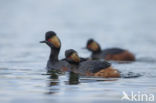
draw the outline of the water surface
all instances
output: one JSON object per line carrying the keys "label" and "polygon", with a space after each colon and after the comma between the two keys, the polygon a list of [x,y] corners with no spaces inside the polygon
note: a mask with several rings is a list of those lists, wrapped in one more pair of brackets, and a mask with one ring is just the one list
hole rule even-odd
{"label": "water surface", "polygon": [[[0,3],[0,76],[0,103],[40,103],[63,102],[92,102],[116,101],[121,102],[120,98],[122,97],[122,91],[126,91],[129,95],[131,91],[137,92],[139,91],[156,95],[156,82],[155,84],[156,76],[156,50],[155,46],[156,42],[156,16],[155,12],[156,8],[156,1],[152,0],[95,0],[97,1],[89,0],[43,0],[1,0]],[[76,85],[69,85],[69,74],[60,75],[58,79],[53,79],[50,75],[46,75],[46,70],[44,69],[49,55],[49,48],[45,45],[39,43],[39,41],[44,39],[44,33],[49,30],[54,30],[60,38],[62,43],[62,48],[60,54],[60,58],[64,58],[64,51],[67,49],[72,48],[78,51],[80,56],[87,57],[91,54],[88,51],[81,49],[89,38],[93,38],[101,44],[102,48],[117,47],[128,49],[136,55],[137,61],[132,63],[112,63],[112,65],[123,73],[133,72],[141,74],[143,76],[136,78],[121,78],[113,80],[98,78],[80,78],[80,83]]]}

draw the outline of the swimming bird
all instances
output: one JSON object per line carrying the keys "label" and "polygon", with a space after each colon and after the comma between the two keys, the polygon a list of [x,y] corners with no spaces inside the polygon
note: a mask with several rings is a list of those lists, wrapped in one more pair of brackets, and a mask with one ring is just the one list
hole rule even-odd
{"label": "swimming bird", "polygon": [[113,68],[110,63],[109,63],[105,61],[93,60],[89,60],[80,62],[80,58],[78,54],[75,50],[71,49],[67,50],[65,52],[66,61],[68,61],[71,66],[70,69],[72,72],[80,74],[82,76],[87,76],[102,77],[108,78],[113,77],[111,78],[116,77],[120,77],[120,72],[119,74],[118,70],[114,69]]}
{"label": "swimming bird", "polygon": [[102,50],[100,46],[95,40],[91,39],[90,38],[87,42],[86,48],[90,51],[92,52],[91,57],[93,59],[103,59],[107,60],[122,61],[135,61],[135,57],[132,53],[127,50],[126,50],[119,48],[110,48]]}
{"label": "swimming bird", "polygon": [[61,42],[59,38],[58,37],[55,32],[51,31],[47,31],[49,32],[46,32],[45,36],[45,40],[40,42],[40,43],[44,43],[48,45],[49,46],[51,50],[48,62],[47,61],[47,65],[46,69],[50,72],[51,71],[57,70],[58,71],[67,71],[68,69],[68,62],[59,60],[58,57],[60,50],[61,46]]}

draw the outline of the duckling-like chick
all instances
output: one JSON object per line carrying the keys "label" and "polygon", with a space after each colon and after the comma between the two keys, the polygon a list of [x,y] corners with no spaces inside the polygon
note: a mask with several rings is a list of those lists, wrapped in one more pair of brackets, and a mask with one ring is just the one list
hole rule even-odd
{"label": "duckling-like chick", "polygon": [[40,42],[41,43],[45,43],[49,46],[51,50],[49,58],[47,65],[47,67],[46,67],[48,71],[49,72],[54,70],[61,71],[67,71],[68,69],[68,62],[64,61],[60,61],[58,58],[58,57],[60,50],[61,46],[61,42],[59,38],[58,37],[55,32],[51,31],[47,32],[46,32],[45,36],[45,40]]}
{"label": "duckling-like chick", "polygon": [[71,49],[70,50],[66,50],[65,54],[66,58],[66,62],[67,60],[71,66],[70,69],[72,72],[77,73],[83,76],[93,76],[98,77],[113,78],[120,77],[120,73],[115,69],[112,68],[111,64],[105,61],[91,60],[80,62],[80,60],[79,56],[75,50]]}
{"label": "duckling-like chick", "polygon": [[93,39],[89,39],[86,46],[87,49],[92,52],[91,58],[94,59],[103,59],[107,60],[122,61],[135,61],[135,56],[130,52],[126,50],[118,48],[110,48],[102,50],[101,49],[100,45],[94,40]]}

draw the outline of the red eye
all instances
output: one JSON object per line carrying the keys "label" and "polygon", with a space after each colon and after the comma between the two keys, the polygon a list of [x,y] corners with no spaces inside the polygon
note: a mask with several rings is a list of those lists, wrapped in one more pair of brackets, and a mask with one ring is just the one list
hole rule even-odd
{"label": "red eye", "polygon": [[88,45],[87,48],[91,48],[91,45]]}
{"label": "red eye", "polygon": [[67,57],[71,59],[72,59],[72,56]]}
{"label": "red eye", "polygon": [[51,40],[52,39],[48,39],[49,43]]}

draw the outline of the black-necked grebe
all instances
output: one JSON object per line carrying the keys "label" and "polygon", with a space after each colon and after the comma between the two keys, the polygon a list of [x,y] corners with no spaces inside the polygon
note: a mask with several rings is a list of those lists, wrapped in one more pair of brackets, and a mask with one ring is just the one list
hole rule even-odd
{"label": "black-necked grebe", "polygon": [[89,60],[81,62],[80,63],[80,59],[76,51],[72,49],[68,50],[66,50],[65,54],[66,58],[66,62],[67,60],[71,66],[70,69],[72,71],[75,73],[77,73],[83,76],[88,76],[103,77],[108,78],[112,77],[110,78],[120,77],[120,73],[115,69],[112,68],[111,64],[105,61],[93,60]]}
{"label": "black-necked grebe", "polygon": [[46,43],[51,49],[51,51],[49,59],[47,65],[47,70],[50,71],[54,70],[63,71],[67,71],[68,69],[68,62],[59,60],[58,57],[60,50],[61,46],[61,42],[59,38],[57,36],[55,32],[51,31],[47,32],[46,32],[45,36],[45,40],[40,42],[41,43]]}
{"label": "black-necked grebe", "polygon": [[93,39],[89,39],[86,46],[87,49],[92,52],[91,58],[94,59],[103,59],[107,60],[122,61],[135,61],[135,56],[130,52],[126,50],[118,48],[112,48],[101,50],[101,48],[99,44],[94,40]]}

